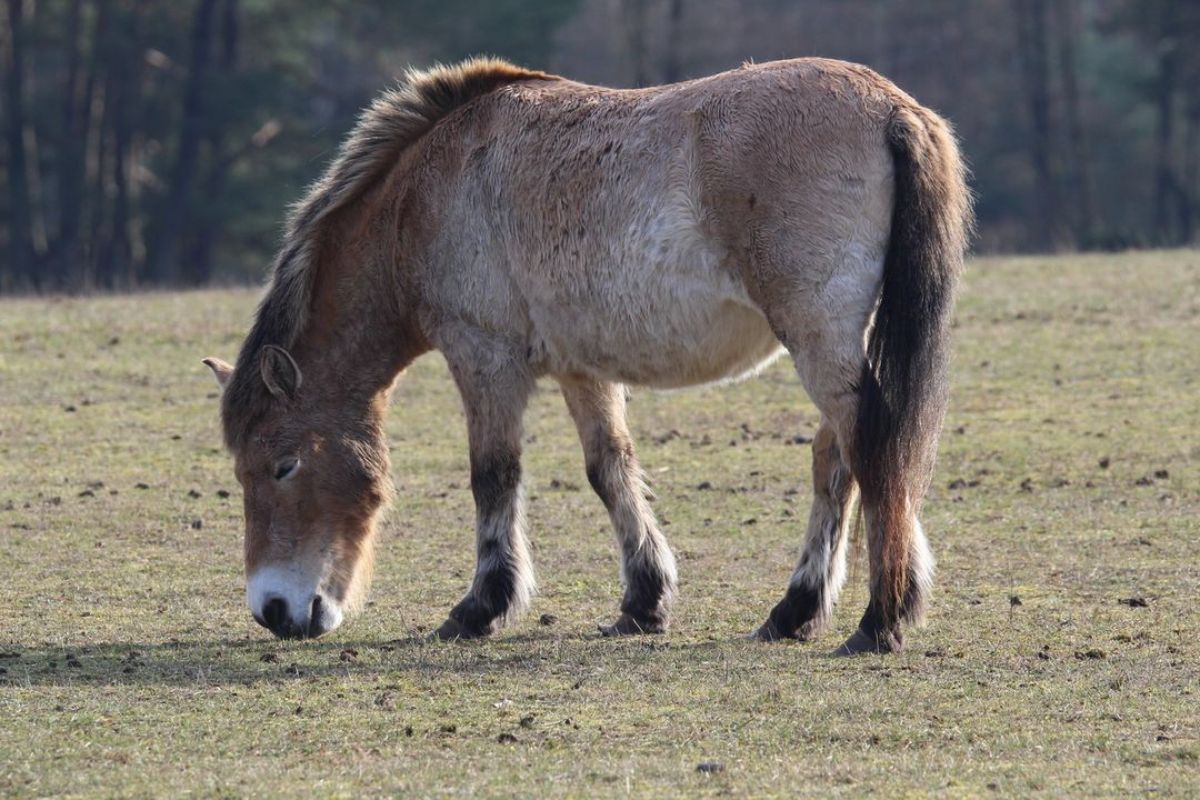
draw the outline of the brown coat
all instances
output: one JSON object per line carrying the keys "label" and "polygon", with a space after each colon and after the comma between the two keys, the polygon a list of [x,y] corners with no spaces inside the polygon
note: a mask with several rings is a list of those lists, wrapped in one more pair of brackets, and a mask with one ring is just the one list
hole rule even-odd
{"label": "brown coat", "polygon": [[[405,365],[431,347],[443,352],[463,395],[469,427],[480,561],[472,588],[440,632],[443,636],[482,635],[529,601],[533,589],[520,492],[520,416],[530,390],[541,375],[558,379],[581,434],[593,486],[607,505],[622,545],[626,595],[614,633],[665,629],[676,567],[647,503],[624,419],[622,384],[675,387],[742,377],[786,350],[825,422],[814,469],[839,485],[819,484],[804,555],[787,595],[759,633],[764,637],[810,635],[823,625],[841,581],[846,512],[860,486],[871,532],[872,602],[852,650],[898,648],[901,619],[919,620],[933,565],[916,516],[926,487],[944,407],[947,321],[970,224],[970,198],[953,138],[944,121],[866,67],[821,58],[756,65],[686,83],[640,90],[605,90],[487,60],[413,74],[369,108],[330,169],[295,210],[268,293],[234,371],[223,366],[225,433],[247,492],[247,563],[252,609],[261,620],[270,599],[285,599],[288,612],[276,632],[321,633],[313,606],[340,609],[356,592],[358,568],[389,478],[379,426],[382,400]],[[303,466],[279,482],[272,475],[294,458]]]}

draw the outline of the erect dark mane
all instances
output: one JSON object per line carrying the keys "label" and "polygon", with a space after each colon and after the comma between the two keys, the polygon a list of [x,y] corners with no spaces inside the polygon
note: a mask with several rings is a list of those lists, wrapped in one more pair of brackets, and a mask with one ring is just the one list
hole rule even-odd
{"label": "erect dark mane", "polygon": [[435,126],[443,118],[465,104],[504,85],[523,80],[554,80],[554,76],[538,71],[524,69],[499,59],[475,58],[451,66],[437,65],[427,71],[409,69],[398,86],[383,93],[365,110],[329,167],[291,212],[281,248],[274,263],[272,281],[238,357],[235,373],[224,393],[222,407],[225,441],[228,448],[237,450],[269,404],[269,397],[259,376],[258,353],[269,343],[290,349],[306,323],[317,266],[315,257],[322,222],[331,214],[358,198],[393,166],[401,153]]}

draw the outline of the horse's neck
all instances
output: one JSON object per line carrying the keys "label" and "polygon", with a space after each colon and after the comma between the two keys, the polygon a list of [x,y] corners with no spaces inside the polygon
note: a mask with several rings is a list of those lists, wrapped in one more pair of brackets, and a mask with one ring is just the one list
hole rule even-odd
{"label": "horse's neck", "polygon": [[319,281],[307,324],[297,340],[296,353],[308,380],[309,376],[327,386],[332,393],[369,399],[387,390],[405,367],[429,348],[405,302],[395,295],[395,282],[375,268],[364,265],[357,271],[339,270],[335,279]]}

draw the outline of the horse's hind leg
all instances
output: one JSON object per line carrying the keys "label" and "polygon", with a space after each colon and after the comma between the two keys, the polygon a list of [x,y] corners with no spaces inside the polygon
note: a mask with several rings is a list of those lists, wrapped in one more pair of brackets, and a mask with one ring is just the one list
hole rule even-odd
{"label": "horse's hind leg", "polygon": [[[902,514],[887,513],[879,497],[866,494],[856,455],[867,339],[879,298],[890,225],[890,203],[863,202],[827,219],[819,237],[774,240],[771,247],[764,247],[750,267],[754,273],[752,285],[770,285],[776,289],[759,300],[776,336],[788,349],[805,390],[822,414],[822,426],[838,451],[837,465],[826,479],[820,474],[829,467],[817,441],[814,454],[815,497],[804,555],[784,597],[758,632],[759,638],[808,637],[825,621],[840,572],[837,543],[846,530],[855,482],[861,496],[870,564],[871,598],[858,633],[845,643],[842,652],[897,650],[902,644],[901,623],[919,618],[933,565],[912,506]],[[842,241],[845,245],[835,250],[813,250],[812,242]],[[902,598],[893,598],[896,585],[911,587]],[[872,469],[893,471],[902,467],[881,462]],[[821,559],[827,539],[830,558]]]}
{"label": "horse's hind leg", "polygon": [[670,605],[675,591],[676,569],[674,558],[664,537],[660,531],[646,497],[647,492],[625,421],[624,389],[616,384],[599,382],[583,378],[559,379],[564,397],[578,430],[585,456],[586,472],[590,483],[607,508],[621,548],[622,572],[625,588],[620,617],[614,624],[600,629],[607,635],[665,631],[668,625]]}
{"label": "horse's hind leg", "polygon": [[[805,557],[821,552],[820,527],[835,525],[839,537],[844,537],[853,496],[850,465],[858,431],[859,384],[865,357],[862,341],[871,307],[868,298],[844,296],[839,304],[827,297],[826,314],[810,313],[793,327],[780,327],[780,338],[789,348],[801,380],[823,417],[822,428],[831,434],[838,452],[838,466],[823,491],[820,473],[825,464],[814,441],[814,476],[817,483]],[[902,648],[902,623],[920,623],[932,576],[933,560],[922,530],[911,505],[899,519],[884,520],[878,501],[862,496],[870,566],[870,600],[857,632],[840,647],[839,654],[894,651]],[[841,569],[837,561],[840,548],[831,544],[829,573],[824,585],[825,595],[808,590],[819,582],[803,557],[786,595],[756,635],[765,639],[793,636],[807,638],[825,619]],[[888,587],[898,582],[906,587],[901,598],[892,600]],[[835,513],[825,510],[831,502],[840,509]],[[819,557],[807,563],[821,566]],[[785,316],[776,308],[776,318]]]}
{"label": "horse's hind leg", "polygon": [[471,487],[477,510],[477,565],[473,582],[466,596],[451,611],[447,620],[433,635],[445,639],[483,637],[494,632],[502,622],[527,606],[535,587],[525,528],[524,499],[521,483],[521,419],[535,381],[517,353],[510,353],[505,345],[480,335],[466,334],[457,340],[462,347],[442,347],[463,398],[470,450]]}
{"label": "horse's hind leg", "polygon": [[857,490],[856,484],[838,446],[836,430],[824,418],[813,440],[813,499],[803,551],[784,598],[773,608],[767,620],[753,636],[758,639],[769,640],[784,638],[812,639],[825,629],[845,578],[846,541]]}
{"label": "horse's hind leg", "polygon": [[[854,655],[862,653],[899,651],[903,645],[902,623],[919,625],[923,622],[934,571],[934,559],[919,521],[911,512],[887,529],[877,509],[864,502],[871,570],[871,597],[857,629],[835,652],[839,655]],[[887,552],[890,537],[898,536],[896,526],[907,526],[907,557],[904,562],[903,591],[898,603],[886,603],[885,580],[892,556]]]}

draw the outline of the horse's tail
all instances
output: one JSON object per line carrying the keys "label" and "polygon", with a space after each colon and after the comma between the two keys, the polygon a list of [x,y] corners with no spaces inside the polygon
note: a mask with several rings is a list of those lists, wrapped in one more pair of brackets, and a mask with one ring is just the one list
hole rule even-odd
{"label": "horse's tail", "polygon": [[949,325],[957,280],[972,227],[972,198],[954,137],[948,124],[932,112],[914,104],[898,104],[887,126],[887,139],[894,161],[894,206],[879,298],[867,344],[867,358],[861,375],[853,462],[871,527],[878,533],[869,537],[873,570],[872,602],[876,623],[890,631],[900,619],[920,622],[932,567],[915,518],[931,478],[937,443],[946,408]]}

